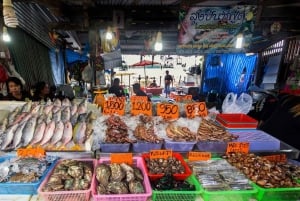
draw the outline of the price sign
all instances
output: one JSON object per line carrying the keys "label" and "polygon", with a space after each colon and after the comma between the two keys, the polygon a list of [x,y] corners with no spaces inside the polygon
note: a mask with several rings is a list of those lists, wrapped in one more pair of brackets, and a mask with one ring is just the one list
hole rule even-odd
{"label": "price sign", "polygon": [[157,105],[157,115],[160,116],[165,119],[177,119],[179,116],[179,109],[178,105],[173,104],[169,104],[159,103]]}
{"label": "price sign", "polygon": [[226,153],[249,153],[249,142],[230,142],[227,144],[227,148]]}
{"label": "price sign", "polygon": [[131,96],[130,99],[131,102],[147,102],[148,101],[148,97],[146,96]]}
{"label": "price sign", "polygon": [[115,114],[124,115],[125,113],[125,97],[111,97],[106,101],[104,102],[103,113],[103,114],[108,115]]}
{"label": "price sign", "polygon": [[279,155],[274,155],[264,156],[262,157],[268,159],[269,161],[276,162],[286,162],[287,160],[286,155],[284,154],[277,154]]}
{"label": "price sign", "polygon": [[189,152],[188,155],[188,160],[191,161],[201,161],[210,160],[211,158],[211,153],[209,152]]}
{"label": "price sign", "polygon": [[207,116],[208,112],[207,113],[207,108],[205,102],[199,102],[195,103],[190,103],[185,105],[186,116],[189,118],[194,118],[195,116],[199,116],[203,117]]}
{"label": "price sign", "polygon": [[177,102],[180,102],[192,100],[192,95],[173,95],[173,99]]}
{"label": "price sign", "polygon": [[150,159],[156,159],[161,158],[166,159],[170,157],[172,157],[172,150],[151,150],[150,153]]}
{"label": "price sign", "polygon": [[132,153],[112,153],[111,155],[110,153],[111,163],[116,163],[120,164],[122,163],[126,163],[131,165],[133,162],[133,160]]}
{"label": "price sign", "polygon": [[151,102],[147,101],[148,102],[137,102],[133,101],[135,102],[131,102],[131,114],[134,115],[144,114],[145,115],[152,116],[152,106]]}
{"label": "price sign", "polygon": [[45,157],[46,153],[45,150],[39,147],[35,148],[21,148],[17,149],[17,156],[21,158],[31,157],[38,158]]}

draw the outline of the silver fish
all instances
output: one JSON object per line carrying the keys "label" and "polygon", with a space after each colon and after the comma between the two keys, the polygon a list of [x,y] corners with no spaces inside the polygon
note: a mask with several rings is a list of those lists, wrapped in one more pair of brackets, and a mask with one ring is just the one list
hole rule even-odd
{"label": "silver fish", "polygon": [[62,108],[58,106],[53,106],[52,111],[53,114],[60,110]]}
{"label": "silver fish", "polygon": [[61,104],[62,106],[66,106],[67,107],[71,106],[71,103],[69,99],[68,98],[64,98]]}
{"label": "silver fish", "polygon": [[46,123],[43,121],[39,123],[38,124],[35,130],[32,141],[31,140],[30,145],[34,145],[42,140],[43,138],[46,127]]}
{"label": "silver fish", "polygon": [[8,118],[8,124],[11,125],[12,125],[15,120],[16,117],[20,110],[19,106],[18,108],[17,106],[13,111],[9,113]]}
{"label": "silver fish", "polygon": [[32,105],[32,101],[28,101],[30,102],[25,103],[25,106],[24,104],[21,110],[21,112],[30,112]]}
{"label": "silver fish", "polygon": [[23,146],[27,146],[32,140],[33,138],[36,125],[37,121],[37,117],[32,117],[26,124],[23,130],[22,140],[23,144]]}
{"label": "silver fish", "polygon": [[86,127],[86,122],[78,122],[75,126],[73,130],[73,141],[78,144],[82,144],[86,139],[85,135]]}
{"label": "silver fish", "polygon": [[32,114],[30,113],[26,113],[24,117],[23,119],[22,117],[22,119],[19,123],[27,122],[32,116]]}
{"label": "silver fish", "polygon": [[50,144],[54,145],[61,140],[64,133],[64,123],[62,121],[58,121],[60,122],[57,122],[55,127],[54,134],[51,139],[51,140]]}
{"label": "silver fish", "polygon": [[64,128],[64,132],[63,132],[64,134],[62,138],[62,142],[64,146],[65,145],[69,143],[71,141],[72,137],[72,131],[73,133],[72,125],[70,121],[69,121],[65,123]]}
{"label": "silver fish", "polygon": [[78,106],[75,104],[74,103],[71,107],[71,116],[72,116],[77,112]]}
{"label": "silver fish", "polygon": [[3,119],[0,126],[0,133],[2,133],[6,130],[8,123],[8,118],[7,117]]}
{"label": "silver fish", "polygon": [[53,120],[56,122],[60,121],[61,119],[62,112],[60,108],[56,113],[53,113],[52,121]]}
{"label": "silver fish", "polygon": [[44,114],[48,115],[51,111],[52,113],[52,110],[54,106],[55,105],[50,104],[52,105],[48,105],[44,106],[44,111],[43,109]]}
{"label": "silver fish", "polygon": [[15,148],[19,147],[20,144],[22,139],[23,131],[24,128],[26,124],[26,122],[25,122],[21,124],[17,124],[19,125],[16,130],[14,135],[13,142],[13,148]]}
{"label": "silver fish", "polygon": [[55,127],[55,121],[52,120],[49,124],[46,125],[46,127],[42,141],[40,143],[41,146],[47,144],[45,143],[49,142],[52,137],[54,133]]}
{"label": "silver fish", "polygon": [[61,112],[61,120],[64,122],[71,120],[70,119],[71,114],[70,107],[65,107]]}
{"label": "silver fish", "polygon": [[61,100],[57,98],[58,99],[54,99],[56,100],[53,102],[54,107],[55,106],[61,107],[62,105],[62,104]]}
{"label": "silver fish", "polygon": [[31,109],[31,114],[38,114],[40,110],[41,106],[40,104],[35,106]]}
{"label": "silver fish", "polygon": [[4,136],[1,146],[1,150],[5,150],[11,143],[13,139],[14,135],[15,132],[18,126],[18,124],[15,124],[13,125],[6,130],[3,134],[3,138]]}
{"label": "silver fish", "polygon": [[78,114],[86,113],[87,111],[87,101],[85,100],[83,100],[79,105],[77,110]]}
{"label": "silver fish", "polygon": [[78,117],[78,113],[77,112],[70,118],[72,119],[70,119],[73,126],[77,123]]}
{"label": "silver fish", "polygon": [[10,125],[17,124],[23,120],[23,118],[29,113],[21,113],[16,116],[14,122]]}

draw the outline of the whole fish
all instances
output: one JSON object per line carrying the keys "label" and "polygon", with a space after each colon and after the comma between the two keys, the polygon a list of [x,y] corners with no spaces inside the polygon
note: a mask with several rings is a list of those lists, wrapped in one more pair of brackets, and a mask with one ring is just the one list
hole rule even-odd
{"label": "whole fish", "polygon": [[35,117],[30,118],[26,124],[23,130],[22,140],[23,144],[24,147],[25,145],[25,147],[31,142],[33,138],[36,125],[37,121],[37,117],[33,116]]}
{"label": "whole fish", "polygon": [[75,104],[74,103],[71,107],[71,116],[72,116],[77,112],[78,106]]}
{"label": "whole fish", "polygon": [[70,107],[71,105],[71,103],[69,99],[68,98],[64,98],[61,104],[61,106]]}
{"label": "whole fish", "polygon": [[13,139],[14,135],[15,132],[18,126],[18,124],[15,124],[11,126],[3,133],[3,140],[1,146],[1,150],[5,150],[11,143]]}
{"label": "whole fish", "polygon": [[60,110],[62,108],[58,106],[53,106],[52,111],[53,114]]}
{"label": "whole fish", "polygon": [[9,113],[8,118],[8,124],[11,125],[12,125],[15,120],[16,117],[20,110],[19,106],[18,108],[17,106],[13,111]]}
{"label": "whole fish", "polygon": [[22,112],[30,112],[32,105],[32,101],[28,101],[30,102],[25,103],[22,108],[21,111]]}
{"label": "whole fish", "polygon": [[70,120],[73,126],[77,123],[78,117],[78,113],[76,112],[71,118]]}
{"label": "whole fish", "polygon": [[53,145],[54,145],[61,140],[64,133],[64,123],[62,121],[58,121],[60,122],[57,122],[55,127],[54,134],[51,139],[51,140],[50,144]]}
{"label": "whole fish", "polygon": [[57,98],[58,99],[54,99],[56,100],[53,102],[54,107],[55,106],[61,107],[62,105],[62,104],[61,100]]}
{"label": "whole fish", "polygon": [[42,140],[45,132],[46,126],[46,125],[45,121],[43,121],[39,123],[38,124],[36,127],[33,137],[32,142],[31,140],[30,145],[34,145]]}
{"label": "whole fish", "polygon": [[61,118],[62,112],[60,108],[56,113],[53,113],[52,120],[54,120],[56,122],[61,121]]}
{"label": "whole fish", "polygon": [[29,114],[27,113],[21,113],[17,115],[13,123],[12,124],[8,124],[10,125],[17,124],[22,121],[25,116]]}
{"label": "whole fish", "polygon": [[32,116],[32,114],[30,113],[25,113],[27,114],[23,117],[25,118],[21,118],[23,119],[18,123],[21,123],[29,121],[29,120]]}
{"label": "whole fish", "polygon": [[87,111],[87,101],[85,100],[83,100],[79,105],[77,110],[78,114],[86,113]]}
{"label": "whole fish", "polygon": [[73,130],[73,141],[78,144],[82,144],[86,139],[85,135],[86,129],[86,122],[78,122],[75,126]]}
{"label": "whole fish", "polygon": [[72,139],[72,133],[73,135],[72,131],[73,133],[72,125],[70,121],[69,121],[65,123],[64,126],[64,132],[63,132],[64,134],[61,141],[62,141],[62,143],[64,146],[69,143]]}
{"label": "whole fish", "polygon": [[92,134],[94,130],[93,129],[94,127],[92,123],[88,122],[89,123],[86,123],[85,138],[88,139]]}
{"label": "whole fish", "polygon": [[26,122],[21,123],[23,124],[18,124],[18,126],[15,132],[13,140],[13,148],[15,148],[19,147],[19,144],[20,146],[22,140],[23,130],[26,124]]}
{"label": "whole fish", "polygon": [[48,115],[51,111],[52,114],[52,110],[54,106],[55,105],[50,104],[52,105],[45,105],[44,107],[44,111],[43,109],[44,114]]}
{"label": "whole fish", "polygon": [[36,105],[31,109],[31,114],[38,114],[40,110],[41,106],[40,104]]}
{"label": "whole fish", "polygon": [[71,120],[70,119],[71,114],[70,107],[65,107],[61,112],[61,120],[64,122]]}
{"label": "whole fish", "polygon": [[7,117],[3,119],[0,126],[0,133],[2,133],[6,130],[8,123],[8,118]]}
{"label": "whole fish", "polygon": [[55,121],[52,120],[49,124],[46,125],[46,127],[43,138],[40,143],[41,146],[47,144],[45,143],[49,142],[52,137],[54,133],[55,127]]}

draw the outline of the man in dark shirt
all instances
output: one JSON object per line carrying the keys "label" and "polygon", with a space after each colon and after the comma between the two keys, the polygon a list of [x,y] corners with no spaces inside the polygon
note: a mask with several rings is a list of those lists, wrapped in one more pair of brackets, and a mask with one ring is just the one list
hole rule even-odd
{"label": "man in dark shirt", "polygon": [[115,94],[118,98],[119,97],[125,96],[124,90],[122,86],[120,86],[120,80],[119,78],[115,78],[113,82],[113,84],[109,89],[109,93]]}
{"label": "man in dark shirt", "polygon": [[173,82],[173,77],[170,75],[168,70],[167,69],[166,74],[164,78],[165,84],[165,90],[166,98],[170,93],[170,89],[171,91],[170,86]]}
{"label": "man in dark shirt", "polygon": [[139,83],[135,83],[134,85],[133,83],[133,92],[134,92],[136,96],[144,96],[148,97],[148,101],[152,101],[151,100],[147,94],[142,90],[141,89],[140,84]]}

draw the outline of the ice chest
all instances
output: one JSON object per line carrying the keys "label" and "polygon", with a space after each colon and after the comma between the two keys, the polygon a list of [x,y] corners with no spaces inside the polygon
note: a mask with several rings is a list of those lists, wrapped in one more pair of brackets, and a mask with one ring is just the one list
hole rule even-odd
{"label": "ice chest", "polygon": [[136,142],[138,143],[133,143],[132,146],[133,152],[138,153],[149,152],[151,150],[155,150],[160,149],[162,148],[163,142],[158,143],[142,142]]}
{"label": "ice chest", "polygon": [[196,141],[188,142],[190,141],[182,141],[176,142],[178,141],[173,141],[165,140],[165,148],[167,149],[171,149],[172,151],[179,152],[185,152],[192,151],[194,147],[194,146],[196,143]]}
{"label": "ice chest", "polygon": [[216,118],[217,121],[226,128],[229,129],[256,129],[258,124],[258,121],[249,116],[245,114],[218,114]]}
{"label": "ice chest", "polygon": [[107,153],[114,153],[125,152],[129,152],[130,147],[130,143],[122,143],[124,144],[118,143],[120,144],[114,143],[100,143],[100,148],[102,152]]}

